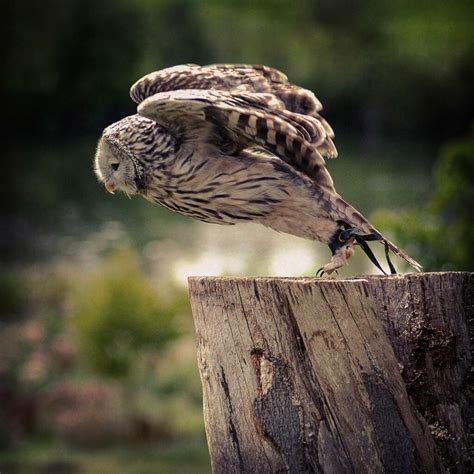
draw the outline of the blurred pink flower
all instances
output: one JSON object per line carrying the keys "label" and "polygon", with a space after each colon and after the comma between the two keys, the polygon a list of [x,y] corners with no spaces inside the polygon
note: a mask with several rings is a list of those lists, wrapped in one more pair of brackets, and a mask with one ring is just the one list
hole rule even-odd
{"label": "blurred pink flower", "polygon": [[38,320],[34,319],[30,319],[23,325],[21,337],[23,341],[32,344],[41,342],[44,338],[45,335],[44,326],[42,322]]}
{"label": "blurred pink flower", "polygon": [[69,339],[65,336],[59,336],[53,340],[50,346],[51,352],[53,357],[63,368],[72,366],[75,362],[76,354],[73,345]]}
{"label": "blurred pink flower", "polygon": [[82,445],[107,443],[115,440],[125,431],[120,417],[118,392],[113,387],[102,382],[92,381],[86,381],[81,383],[75,382],[61,382],[51,389],[43,401],[43,408],[50,414],[51,420],[50,427],[54,433],[67,441]]}
{"label": "blurred pink flower", "polygon": [[34,382],[44,378],[47,374],[48,367],[51,361],[47,353],[42,349],[38,349],[32,353],[29,359],[23,366],[21,370],[21,377],[24,381],[29,382]]}

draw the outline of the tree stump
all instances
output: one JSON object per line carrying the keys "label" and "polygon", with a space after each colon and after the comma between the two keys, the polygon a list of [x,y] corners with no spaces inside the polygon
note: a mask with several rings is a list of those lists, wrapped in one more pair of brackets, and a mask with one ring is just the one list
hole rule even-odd
{"label": "tree stump", "polygon": [[198,343],[198,363],[203,387],[205,424],[213,471],[217,473],[315,472],[332,473],[359,472],[470,472],[469,454],[473,417],[471,380],[472,376],[473,296],[473,273],[433,273],[337,280],[315,279],[193,277],[189,279],[191,302]]}

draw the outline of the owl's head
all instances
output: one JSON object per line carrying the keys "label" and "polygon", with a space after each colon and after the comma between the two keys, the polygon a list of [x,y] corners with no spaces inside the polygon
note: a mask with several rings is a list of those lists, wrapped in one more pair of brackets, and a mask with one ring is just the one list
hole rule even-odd
{"label": "owl's head", "polygon": [[99,141],[95,157],[94,168],[97,178],[110,193],[121,191],[131,195],[137,194],[146,189],[146,170],[153,167],[153,161],[159,160],[163,147],[163,142],[169,142],[169,138],[162,127],[153,121],[137,115],[133,115],[125,118],[111,125],[105,129]]}

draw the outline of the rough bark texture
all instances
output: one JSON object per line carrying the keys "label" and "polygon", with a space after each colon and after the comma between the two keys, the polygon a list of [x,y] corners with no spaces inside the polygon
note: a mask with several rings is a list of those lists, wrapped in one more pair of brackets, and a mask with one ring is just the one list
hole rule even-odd
{"label": "rough bark texture", "polygon": [[474,274],[462,273],[436,273],[432,274],[413,274],[400,278],[370,278],[369,284],[377,309],[377,313],[393,346],[396,355],[403,368],[402,375],[409,394],[416,407],[428,423],[446,468],[453,472],[472,472],[474,456],[473,446],[474,436],[474,384],[472,363],[474,346]]}
{"label": "rough bark texture", "polygon": [[468,327],[473,330],[473,273],[445,273],[362,278],[345,280],[298,279],[190,278],[190,293],[198,343],[198,360],[204,392],[204,415],[213,471],[218,473],[247,472],[332,472],[469,472],[469,430],[472,426],[471,346]]}

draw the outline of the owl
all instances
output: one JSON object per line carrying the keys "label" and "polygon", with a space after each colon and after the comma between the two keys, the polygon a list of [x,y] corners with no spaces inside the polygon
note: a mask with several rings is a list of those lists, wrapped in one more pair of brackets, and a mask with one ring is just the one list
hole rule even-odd
{"label": "owl", "polygon": [[330,261],[319,269],[318,274],[330,274],[345,264],[359,245],[379,269],[383,270],[366,241],[378,241],[384,245],[391,273],[395,270],[388,256],[390,250],[419,271],[420,265],[381,235],[367,219],[336,192],[333,181],[326,167],[325,158],[335,158],[337,153],[333,140],[334,134],[329,124],[320,114],[322,105],[312,92],[289,82],[285,74],[270,67],[259,65],[220,64],[205,66],[189,64],[168,68],[146,75],[131,87],[130,96],[137,104],[137,114],[129,116],[107,127],[99,141],[95,158],[95,171],[98,179],[109,192],[121,191],[129,195],[140,195],[150,202],[159,204],[173,211],[208,223],[231,225],[243,222],[257,222],[278,231],[325,243],[329,246],[332,256]]}

